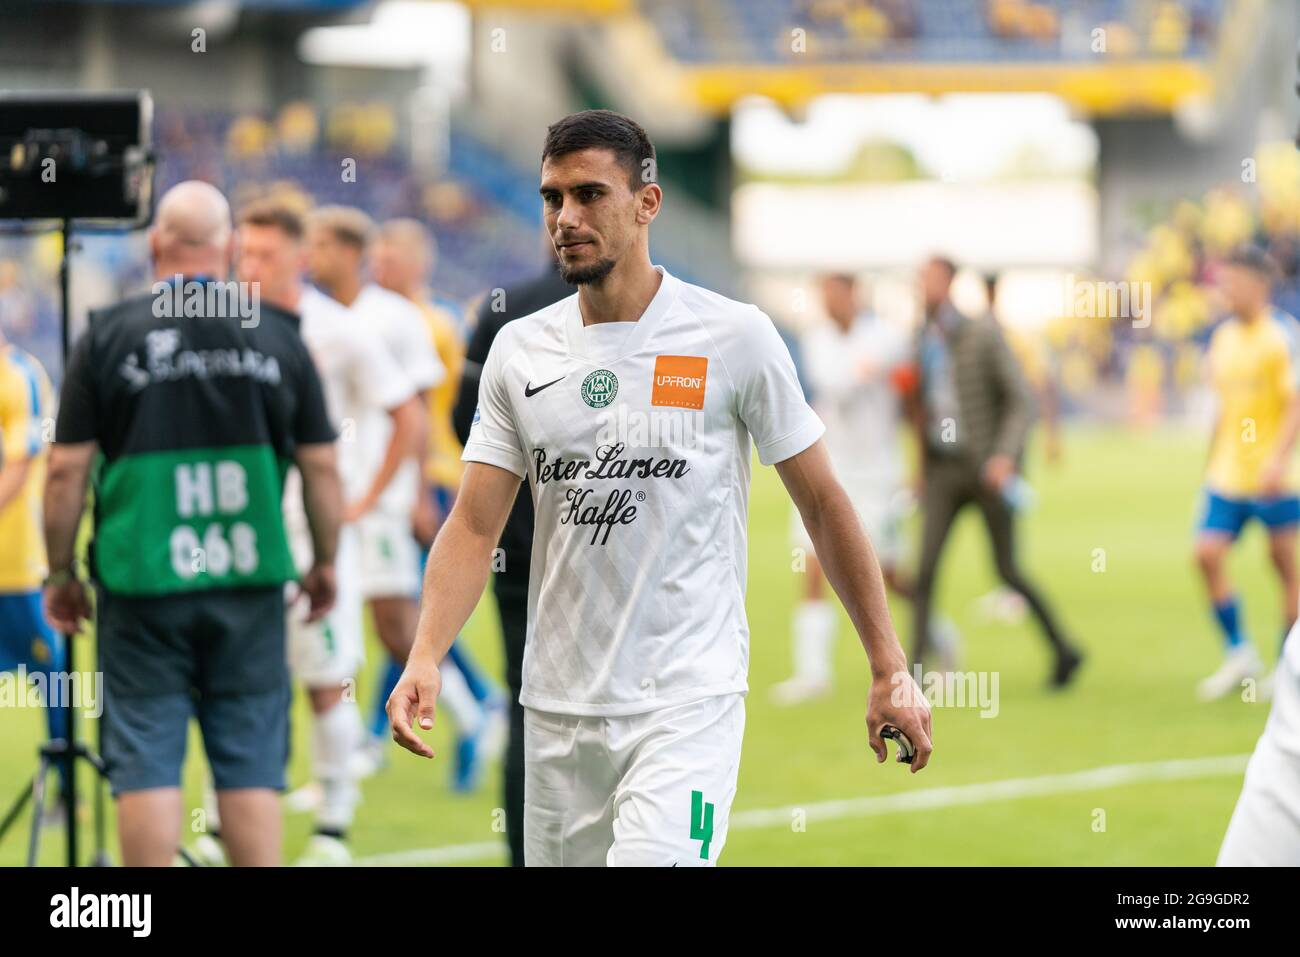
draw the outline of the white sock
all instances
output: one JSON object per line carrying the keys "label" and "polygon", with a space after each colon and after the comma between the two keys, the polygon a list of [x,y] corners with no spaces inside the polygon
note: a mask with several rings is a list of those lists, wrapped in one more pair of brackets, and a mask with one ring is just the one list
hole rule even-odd
{"label": "white sock", "polygon": [[205,822],[206,832],[210,834],[220,831],[220,822],[219,807],[216,793],[212,779],[208,777],[204,784],[203,803],[206,818]]}
{"label": "white sock", "polygon": [[461,733],[467,735],[475,733],[485,717],[483,709],[472,693],[463,675],[451,660],[447,657],[439,668],[443,684],[438,699],[439,708],[445,708]]}
{"label": "white sock", "polygon": [[828,600],[804,600],[796,609],[794,617],[794,668],[796,677],[812,682],[825,683],[830,681],[832,670],[832,654],[836,626],[835,609]]}
{"label": "white sock", "polygon": [[313,770],[322,787],[322,802],[317,814],[317,827],[344,831],[351,825],[360,796],[360,790],[350,770],[351,757],[360,747],[365,735],[359,707],[352,701],[341,701],[325,712],[314,716],[313,731]]}

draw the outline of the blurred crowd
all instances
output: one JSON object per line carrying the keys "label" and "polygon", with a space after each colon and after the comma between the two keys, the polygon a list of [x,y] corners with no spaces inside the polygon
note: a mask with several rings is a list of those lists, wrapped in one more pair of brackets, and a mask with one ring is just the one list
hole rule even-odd
{"label": "blurred crowd", "polygon": [[1092,312],[1075,304],[1047,324],[1041,342],[1028,346],[1039,351],[1038,363],[1047,362],[1057,373],[1065,400],[1081,403],[1103,383],[1122,384],[1126,392],[1128,419],[1145,425],[1182,410],[1201,380],[1201,358],[1211,333],[1227,312],[1216,282],[1226,254],[1248,240],[1266,249],[1283,273],[1273,292],[1276,306],[1293,315],[1300,314],[1300,156],[1289,142],[1262,145],[1248,166],[1250,183],[1219,185],[1198,198],[1182,200],[1152,222],[1121,277],[1089,277],[1097,281],[1118,280],[1149,299],[1149,322],[1129,314],[1106,315],[1112,299],[1096,295]]}

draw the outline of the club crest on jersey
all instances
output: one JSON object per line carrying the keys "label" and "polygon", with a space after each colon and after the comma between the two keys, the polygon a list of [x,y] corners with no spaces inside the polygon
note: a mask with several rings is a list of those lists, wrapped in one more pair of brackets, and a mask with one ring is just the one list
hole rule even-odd
{"label": "club crest on jersey", "polygon": [[603,369],[598,369],[589,374],[582,382],[581,389],[582,398],[591,408],[604,408],[612,403],[618,393],[618,380],[613,372]]}

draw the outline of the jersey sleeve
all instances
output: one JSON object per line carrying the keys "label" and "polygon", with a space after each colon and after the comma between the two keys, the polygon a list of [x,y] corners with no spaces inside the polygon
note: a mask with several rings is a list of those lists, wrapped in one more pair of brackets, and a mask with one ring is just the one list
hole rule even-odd
{"label": "jersey sleeve", "polygon": [[506,469],[519,476],[521,480],[526,476],[527,459],[521,443],[509,396],[505,374],[505,352],[509,345],[499,338],[492,345],[481,373],[478,392],[478,403],[467,441],[462,454],[462,460],[490,464]]}
{"label": "jersey sleeve", "polygon": [[423,392],[440,384],[446,376],[446,371],[434,347],[433,342],[423,318],[416,307],[410,305],[399,317],[401,321],[395,324],[396,330],[395,355],[407,379],[416,392]]}
{"label": "jersey sleeve", "polygon": [[55,443],[77,443],[99,440],[99,434],[95,395],[95,368],[92,358],[92,330],[88,329],[76,343],[69,358],[62,383],[55,432]]}
{"label": "jersey sleeve", "polygon": [[816,442],[825,431],[824,425],[805,399],[790,354],[770,318],[756,308],[745,322],[735,348],[724,359],[734,380],[736,391],[736,412],[752,436],[762,465],[773,465],[804,451]]}

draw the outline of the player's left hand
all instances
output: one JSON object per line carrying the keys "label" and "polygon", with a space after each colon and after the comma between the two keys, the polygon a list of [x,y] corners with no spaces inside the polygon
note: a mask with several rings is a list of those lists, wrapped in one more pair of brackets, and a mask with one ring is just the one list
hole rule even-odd
{"label": "player's left hand", "polygon": [[412,530],[415,538],[426,549],[431,546],[439,527],[439,515],[430,495],[427,490],[422,490],[412,511],[411,518]]}
{"label": "player's left hand", "polygon": [[46,619],[53,628],[64,634],[74,634],[79,630],[81,623],[89,620],[90,615],[89,601],[84,584],[78,579],[74,577],[60,583],[46,585],[43,591],[43,606]]}
{"label": "player's left hand", "polygon": [[364,498],[345,504],[342,519],[345,524],[356,522],[373,508],[375,503],[368,498]]}
{"label": "player's left hand", "polygon": [[931,709],[919,686],[908,672],[901,668],[887,678],[873,678],[869,698],[866,720],[869,732],[869,743],[879,763],[885,762],[888,753],[880,732],[885,725],[892,725],[902,731],[913,744],[916,754],[911,766],[912,774],[927,766],[933,748],[931,737]]}
{"label": "player's left hand", "polygon": [[1260,483],[1260,490],[1263,497],[1268,498],[1274,498],[1280,492],[1286,469],[1285,461],[1272,460],[1266,464],[1261,474]]}
{"label": "player's left hand", "polygon": [[984,465],[983,474],[984,479],[988,486],[995,491],[1000,492],[1016,473],[1015,461],[1009,456],[1002,454],[997,454],[990,457]]}

